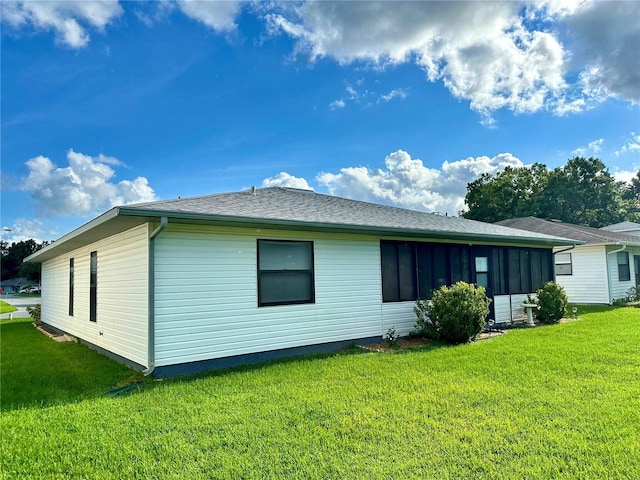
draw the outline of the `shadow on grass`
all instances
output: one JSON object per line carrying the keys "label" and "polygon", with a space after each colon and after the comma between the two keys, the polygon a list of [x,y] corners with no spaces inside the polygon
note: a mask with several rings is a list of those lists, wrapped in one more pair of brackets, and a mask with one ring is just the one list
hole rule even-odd
{"label": "shadow on grass", "polygon": [[102,355],[83,345],[71,342],[59,343],[47,337],[32,326],[30,318],[0,323],[0,346],[2,353],[0,360],[0,380],[2,387],[2,400],[0,404],[0,410],[5,411],[32,407],[36,406],[41,407],[78,402],[82,400],[104,396],[107,391],[143,379],[141,374]]}

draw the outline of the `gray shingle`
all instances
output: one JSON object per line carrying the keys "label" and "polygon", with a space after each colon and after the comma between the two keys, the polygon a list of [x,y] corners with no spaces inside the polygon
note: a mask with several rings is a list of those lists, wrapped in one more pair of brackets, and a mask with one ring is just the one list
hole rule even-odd
{"label": "gray shingle", "polygon": [[280,221],[327,225],[406,230],[414,230],[418,232],[432,232],[525,239],[538,238],[542,240],[558,239],[558,236],[536,234],[526,231],[455,217],[451,217],[320,194],[310,191],[279,187],[257,188],[254,193],[250,190],[245,191],[130,205],[125,209],[139,211],[143,215],[145,211],[164,212],[171,214],[204,215],[266,220],[276,224]]}
{"label": "gray shingle", "polygon": [[599,244],[634,243],[640,243],[640,239],[636,236],[590,227],[555,221],[546,220],[533,217],[520,217],[522,218],[509,219],[496,222],[496,225],[500,225],[555,236],[559,236],[579,240],[588,244]]}

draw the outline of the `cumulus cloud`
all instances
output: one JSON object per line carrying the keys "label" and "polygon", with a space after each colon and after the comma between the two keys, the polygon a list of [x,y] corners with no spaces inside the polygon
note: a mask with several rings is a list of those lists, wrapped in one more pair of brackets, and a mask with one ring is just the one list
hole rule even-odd
{"label": "cumulus cloud", "polygon": [[241,9],[241,2],[237,1],[213,1],[191,0],[178,0],[177,4],[179,8],[184,14],[193,19],[218,32],[225,32],[235,30],[237,26],[235,20]]}
{"label": "cumulus cloud", "polygon": [[278,175],[264,179],[262,183],[262,187],[284,187],[301,189],[306,190],[314,190],[308,183],[306,179],[297,177],[291,175],[286,172],[280,172]]}
{"label": "cumulus cloud", "polygon": [[483,173],[495,173],[508,166],[516,168],[524,166],[523,162],[509,153],[502,153],[491,158],[486,156],[472,157],[451,162],[445,161],[437,168],[429,168],[422,160],[411,158],[410,154],[400,149],[385,157],[385,168],[374,169],[363,166],[342,168],[338,173],[322,172],[317,177],[317,181],[328,189],[329,194],[367,201],[390,204],[413,209],[447,213],[454,216],[463,209],[467,183],[471,182]]}
{"label": "cumulus cloud", "polygon": [[[295,54],[306,56],[312,61],[322,57],[331,57],[341,64],[361,63],[383,68],[389,65],[412,62],[424,69],[428,81],[441,81],[455,97],[469,101],[471,108],[481,113],[486,123],[492,124],[491,113],[504,107],[520,114],[546,109],[560,115],[583,111],[611,96],[637,102],[640,97],[640,71],[637,67],[636,45],[640,44],[640,24],[637,20],[637,4],[633,2],[539,2],[528,4],[513,2],[338,2],[311,1],[298,6],[265,16],[272,32],[283,32],[296,40]],[[577,78],[570,85],[566,78]]]}
{"label": "cumulus cloud", "polygon": [[54,31],[57,43],[73,48],[82,48],[90,42],[90,36],[86,27],[91,26],[101,31],[111,22],[124,12],[117,0],[90,1],[56,0],[43,1],[45,2],[27,1],[4,1],[0,4],[2,21],[16,31],[20,29],[29,27],[36,31]]}
{"label": "cumulus cloud", "polygon": [[68,167],[57,167],[48,157],[40,156],[34,157],[26,162],[29,172],[28,176],[24,179],[22,189],[29,192],[36,201],[39,215],[46,217],[61,216],[80,216],[93,214],[116,205],[150,201],[156,200],[156,196],[145,177],[139,177],[133,180],[124,180],[117,183],[111,182],[116,172],[108,165],[123,165],[117,159],[101,155],[94,157],[70,150],[67,154]]}
{"label": "cumulus cloud", "polygon": [[[2,239],[10,244],[16,242],[25,241],[31,239],[41,242],[45,239],[43,222],[38,219],[34,219],[16,218],[12,226],[2,225]],[[57,235],[46,237],[49,238],[57,238]]]}

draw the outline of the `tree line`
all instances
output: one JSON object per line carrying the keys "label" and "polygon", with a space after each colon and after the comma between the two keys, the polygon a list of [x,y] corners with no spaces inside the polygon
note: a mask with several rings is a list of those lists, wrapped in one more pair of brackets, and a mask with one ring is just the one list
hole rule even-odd
{"label": "tree line", "polygon": [[2,280],[6,280],[19,277],[22,277],[32,282],[39,283],[40,279],[41,265],[38,263],[23,263],[23,259],[39,250],[50,243],[47,242],[38,243],[32,239],[24,241],[9,243],[5,241],[0,241],[1,261],[1,276]]}
{"label": "tree line", "polygon": [[465,200],[468,210],[460,214],[465,218],[472,219],[491,223],[505,219],[531,216],[546,219],[554,219],[569,223],[599,228],[624,221],[640,222],[640,169],[630,183],[616,181],[602,161],[597,158],[573,157],[563,166],[551,170],[541,163],[536,163],[529,167],[514,168],[508,167],[494,175],[485,173],[479,178],[467,184],[467,191]]}

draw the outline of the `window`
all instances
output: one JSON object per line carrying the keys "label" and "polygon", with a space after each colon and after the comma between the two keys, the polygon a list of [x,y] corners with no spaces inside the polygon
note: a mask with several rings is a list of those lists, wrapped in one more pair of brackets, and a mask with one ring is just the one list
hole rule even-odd
{"label": "window", "polygon": [[554,255],[555,261],[555,271],[556,275],[572,275],[572,258],[570,253],[559,253]]}
{"label": "window", "polygon": [[89,319],[92,323],[97,321],[97,251],[90,252],[90,280],[89,303],[90,310],[89,313]]}
{"label": "window", "polygon": [[476,282],[477,285],[483,287],[488,288],[488,257],[475,257]]}
{"label": "window", "polygon": [[313,243],[306,241],[290,241],[258,240],[258,305],[263,306],[310,303],[315,303],[314,285],[313,254]]}
{"label": "window", "polygon": [[74,316],[74,258],[70,258],[69,263],[69,284],[68,307],[68,312],[69,316]]}
{"label": "window", "polygon": [[444,285],[450,285],[458,281],[472,282],[486,288],[490,295],[529,293],[549,281],[553,280],[553,265],[551,249],[535,248],[476,246],[419,242],[384,241],[380,242],[381,254],[382,292],[384,302],[412,301],[418,298],[430,298],[432,290]]}
{"label": "window", "polygon": [[411,243],[381,242],[381,249],[382,272],[383,284],[383,296],[386,301],[404,301],[415,300],[417,293],[415,244]]}
{"label": "window", "polygon": [[628,252],[617,252],[618,276],[618,281],[630,281],[630,273],[629,256]]}

